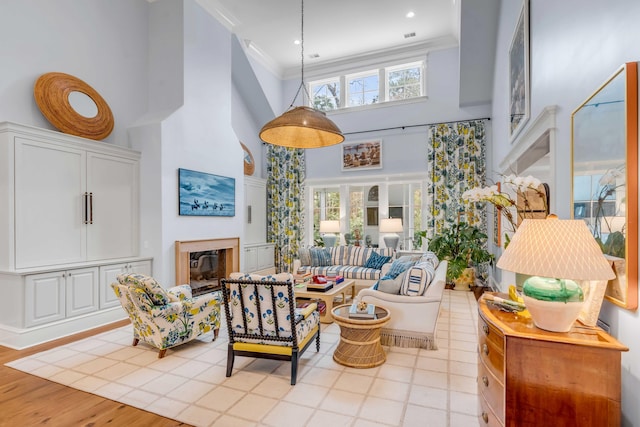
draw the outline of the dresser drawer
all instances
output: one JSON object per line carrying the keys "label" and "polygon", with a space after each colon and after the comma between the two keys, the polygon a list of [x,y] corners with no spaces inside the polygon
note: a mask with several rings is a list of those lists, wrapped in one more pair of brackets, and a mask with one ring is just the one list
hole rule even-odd
{"label": "dresser drawer", "polygon": [[478,400],[479,404],[478,414],[479,422],[479,427],[503,427],[504,425],[500,420],[493,412],[483,397],[479,396]]}
{"label": "dresser drawer", "polygon": [[487,324],[482,317],[479,318],[478,347],[479,356],[481,360],[495,376],[502,379],[504,376],[504,342],[502,333],[497,329]]}
{"label": "dresser drawer", "polygon": [[504,386],[502,378],[497,378],[480,359],[478,366],[478,395],[483,398],[496,416],[502,420],[504,419]]}
{"label": "dresser drawer", "polygon": [[478,329],[478,336],[481,341],[488,341],[500,349],[500,353],[504,351],[504,336],[502,332],[493,325],[488,323],[482,316],[479,316]]}

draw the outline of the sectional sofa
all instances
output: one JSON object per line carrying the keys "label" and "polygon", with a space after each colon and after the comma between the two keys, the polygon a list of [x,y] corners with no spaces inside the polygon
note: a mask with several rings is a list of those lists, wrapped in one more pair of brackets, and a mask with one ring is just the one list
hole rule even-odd
{"label": "sectional sofa", "polygon": [[391,248],[370,248],[358,246],[349,246],[343,245],[329,248],[321,247],[307,247],[299,249],[299,258],[294,261],[294,272],[299,270],[316,275],[325,275],[330,271],[344,277],[345,280],[351,279],[355,280],[356,291],[370,287],[376,283],[388,269],[396,256],[395,250]]}

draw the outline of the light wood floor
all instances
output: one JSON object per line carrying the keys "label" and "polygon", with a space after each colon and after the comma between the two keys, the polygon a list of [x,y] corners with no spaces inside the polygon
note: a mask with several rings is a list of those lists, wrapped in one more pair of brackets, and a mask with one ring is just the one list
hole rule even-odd
{"label": "light wood floor", "polygon": [[125,320],[103,327],[19,351],[0,346],[0,426],[34,426],[38,425],[55,426],[102,426],[106,425],[117,426],[185,426],[185,424],[107,399],[74,389],[6,367],[5,363],[42,351],[118,327],[126,325],[129,321]]}

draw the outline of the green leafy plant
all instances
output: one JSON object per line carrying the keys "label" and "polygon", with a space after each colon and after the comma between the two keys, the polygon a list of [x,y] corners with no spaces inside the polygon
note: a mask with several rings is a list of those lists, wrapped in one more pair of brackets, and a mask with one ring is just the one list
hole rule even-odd
{"label": "green leafy plant", "polygon": [[487,235],[483,233],[476,227],[463,222],[459,222],[442,231],[441,233],[430,240],[428,245],[428,249],[436,254],[439,259],[448,259],[447,280],[450,283],[461,275],[466,268],[476,266],[485,263],[493,264],[494,259],[494,255],[486,250]]}

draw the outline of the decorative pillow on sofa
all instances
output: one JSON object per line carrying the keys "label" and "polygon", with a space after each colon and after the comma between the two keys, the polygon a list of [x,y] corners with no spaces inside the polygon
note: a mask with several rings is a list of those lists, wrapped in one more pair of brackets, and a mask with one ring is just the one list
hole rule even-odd
{"label": "decorative pillow on sofa", "polygon": [[403,295],[410,296],[422,296],[435,276],[435,269],[433,266],[432,262],[426,261],[416,264],[405,272],[404,278],[401,285],[399,294]]}
{"label": "decorative pillow on sofa", "polygon": [[331,258],[329,250],[326,248],[310,248],[311,266],[331,266]]}
{"label": "decorative pillow on sofa", "polygon": [[411,267],[417,262],[413,261],[409,258],[402,257],[395,260],[392,264],[389,270],[385,276],[387,278],[395,279],[397,276]]}
{"label": "decorative pillow on sofa", "polygon": [[434,252],[428,251],[420,258],[419,263],[426,262],[428,262],[432,264],[434,269],[436,269],[437,268],[439,264],[439,260],[437,256]]}
{"label": "decorative pillow on sofa", "polygon": [[382,278],[378,281],[376,286],[376,290],[387,293],[397,295],[400,293],[400,290],[406,274],[406,270],[404,273],[401,273],[394,279],[389,278],[389,279]]}
{"label": "decorative pillow on sofa", "polygon": [[372,252],[365,264],[364,267],[368,268],[381,269],[384,264],[388,262],[391,258],[390,256],[386,256],[380,255],[376,252]]}
{"label": "decorative pillow on sofa", "polygon": [[302,266],[311,266],[310,247],[300,247],[298,251],[298,255],[300,262]]}

